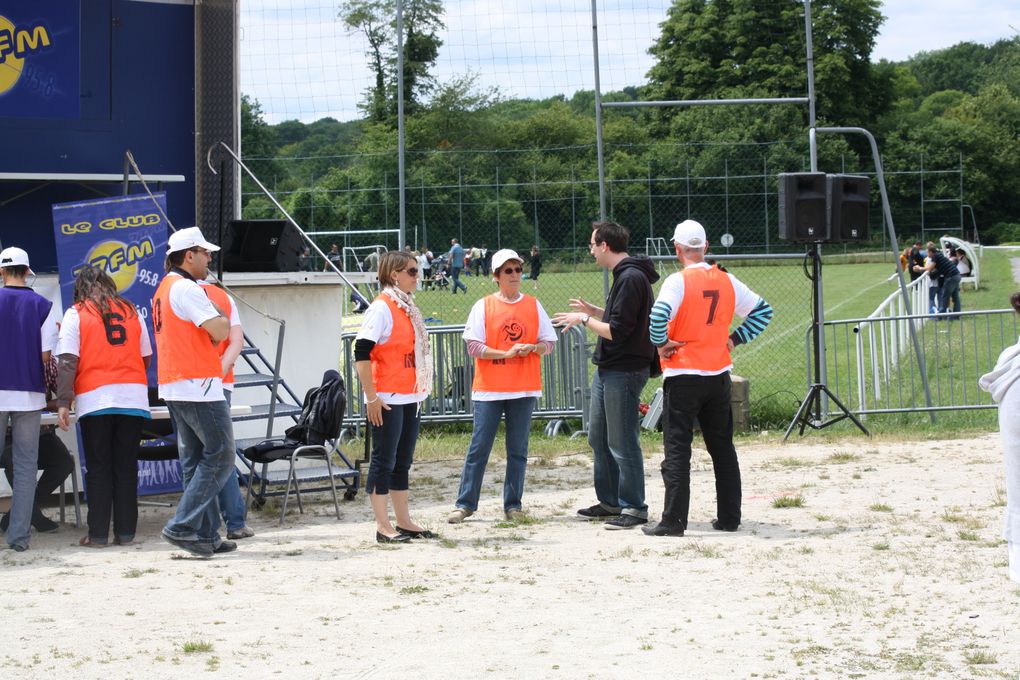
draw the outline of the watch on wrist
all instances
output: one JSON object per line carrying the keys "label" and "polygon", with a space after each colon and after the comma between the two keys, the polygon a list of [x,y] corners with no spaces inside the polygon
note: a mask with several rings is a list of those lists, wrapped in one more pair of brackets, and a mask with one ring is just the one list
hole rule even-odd
{"label": "watch on wrist", "polygon": [[585,314],[582,320],[582,325],[586,327],[587,327],[589,321],[591,317],[590,316],[590,315]]}

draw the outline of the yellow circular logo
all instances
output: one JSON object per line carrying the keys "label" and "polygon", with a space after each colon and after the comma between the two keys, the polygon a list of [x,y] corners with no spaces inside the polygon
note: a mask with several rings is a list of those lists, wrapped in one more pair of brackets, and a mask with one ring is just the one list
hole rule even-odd
{"label": "yellow circular logo", "polygon": [[108,240],[95,245],[86,257],[86,263],[103,269],[113,280],[116,285],[118,293],[122,294],[134,284],[138,271],[137,262],[129,262],[127,256],[128,248],[125,243],[113,240]]}
{"label": "yellow circular logo", "polygon": [[[17,57],[12,53],[8,53],[6,57],[0,64],[0,94],[6,93],[9,90],[17,83],[22,73],[24,66],[24,58]],[[0,33],[6,33],[7,35],[14,36],[16,32],[16,28],[14,24],[5,17],[0,16]]]}

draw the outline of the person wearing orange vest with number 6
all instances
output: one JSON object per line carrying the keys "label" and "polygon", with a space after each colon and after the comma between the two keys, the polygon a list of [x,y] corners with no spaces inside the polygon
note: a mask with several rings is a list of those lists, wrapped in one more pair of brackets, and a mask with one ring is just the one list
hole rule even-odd
{"label": "person wearing orange vest with number 6", "polygon": [[523,259],[514,250],[501,249],[492,256],[492,275],[500,290],[476,302],[469,313],[464,333],[469,355],[475,357],[475,373],[472,386],[473,432],[464,464],[456,507],[447,519],[449,523],[459,523],[477,511],[484,471],[493,445],[500,419],[505,414],[506,470],[504,478],[503,507],[506,518],[513,519],[523,513],[522,498],[527,461],[531,416],[542,392],[541,357],[550,352],[557,337],[549,317],[536,298],[520,293]]}
{"label": "person wearing orange vest with number 6", "polygon": [[[365,402],[366,418],[371,427],[373,446],[365,488],[369,496],[376,524],[376,540],[380,543],[405,543],[412,539],[436,538],[436,534],[418,525],[411,519],[408,504],[408,476],[418,435],[421,403],[427,398],[432,386],[433,360],[427,331],[420,311],[414,302],[413,293],[417,287],[419,271],[416,260],[410,252],[388,251],[379,259],[378,276],[381,292],[366,310],[361,328],[355,337],[354,358]],[[388,508],[391,499],[397,526],[390,523]]]}
{"label": "person wearing orange vest with number 6", "polygon": [[137,525],[137,454],[144,420],[150,418],[146,372],[152,353],[148,332],[134,305],[119,295],[114,282],[102,269],[86,266],[79,271],[74,282],[74,302],[62,318],[58,350],[58,420],[60,427],[66,431],[69,425],[69,403],[75,400],[85,457],[85,486],[88,499],[88,534],[78,542],[82,546],[102,548],[108,544],[112,512],[114,542],[120,546],[134,541]]}
{"label": "person wearing orange vest with number 6", "polygon": [[[703,225],[693,220],[686,220],[675,227],[673,240],[682,271],[667,277],[650,312],[649,331],[651,340],[658,348],[664,379],[663,423],[665,458],[660,467],[666,493],[660,523],[641,529],[649,536],[683,536],[687,528],[690,499],[690,467],[694,420],[698,421],[712,462],[716,481],[717,514],[711,525],[715,530],[736,531],[741,523],[741,483],[739,465],[733,442],[730,370],[732,366],[731,352],[735,346],[749,342],[766,328],[774,313],[767,302],[735,277],[704,261],[708,243]],[[731,332],[730,327],[734,314],[744,317],[743,323]]]}

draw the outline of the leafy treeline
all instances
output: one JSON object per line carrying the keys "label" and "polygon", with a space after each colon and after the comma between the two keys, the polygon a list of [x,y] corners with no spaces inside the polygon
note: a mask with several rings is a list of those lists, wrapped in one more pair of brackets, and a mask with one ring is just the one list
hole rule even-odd
{"label": "leafy treeline", "polygon": [[[577,234],[599,213],[593,91],[538,101],[502,98],[498,91],[481,89],[474,74],[438,83],[427,72],[438,54],[442,7],[438,0],[406,0],[405,39],[416,49],[405,68],[408,223],[426,229],[433,244],[444,245],[452,235],[522,248],[535,240],[552,249],[575,247]],[[972,206],[984,240],[1020,240],[1020,36],[987,45],[961,43],[948,49],[920,53],[905,62],[870,61],[881,20],[879,0],[818,0],[812,3],[818,125],[863,126],[877,134],[886,170],[956,169],[963,159],[963,200]],[[255,172],[273,187],[300,224],[320,230],[396,227],[395,40],[387,0],[351,0],[339,10],[346,24],[367,34],[376,84],[363,98],[363,120],[265,123],[258,102],[242,100],[243,151]],[[719,186],[689,178],[725,177],[727,191],[739,194],[729,178],[807,169],[808,108],[802,105],[608,109],[603,117],[608,177],[613,181],[610,214],[642,235],[665,228],[692,205],[686,194],[718,193]],[[806,89],[802,3],[796,0],[676,0],[651,51],[656,60],[646,85],[604,95],[606,101],[804,96]],[[819,145],[822,170],[872,171],[870,152],[859,140],[825,137]],[[917,225],[917,180],[890,181],[895,219],[901,233],[910,235]],[[745,219],[749,229],[761,230],[760,198],[752,199],[741,213],[727,198],[725,220]],[[959,197],[959,174],[930,182],[924,191],[929,200]],[[273,210],[262,197],[247,196],[247,216],[270,216]],[[949,224],[958,224],[959,203],[952,203]]]}

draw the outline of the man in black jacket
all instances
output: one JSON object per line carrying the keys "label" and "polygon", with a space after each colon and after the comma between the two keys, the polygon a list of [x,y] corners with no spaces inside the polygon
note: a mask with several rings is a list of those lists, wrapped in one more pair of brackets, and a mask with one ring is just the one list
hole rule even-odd
{"label": "man in black jacket", "polygon": [[597,367],[593,380],[588,440],[593,449],[595,490],[598,504],[577,511],[580,516],[590,519],[608,518],[606,529],[628,529],[647,522],[647,507],[644,496],[643,456],[639,440],[639,404],[641,392],[652,372],[659,375],[656,352],[649,338],[648,321],[654,298],[651,286],[659,277],[651,260],[643,256],[630,257],[628,253],[629,231],[621,225],[611,222],[595,222],[589,248],[597,264],[613,272],[613,283],[604,310],[579,298],[570,300],[570,306],[577,311],[556,314],[552,321],[567,328],[580,324],[598,335],[593,361]]}

